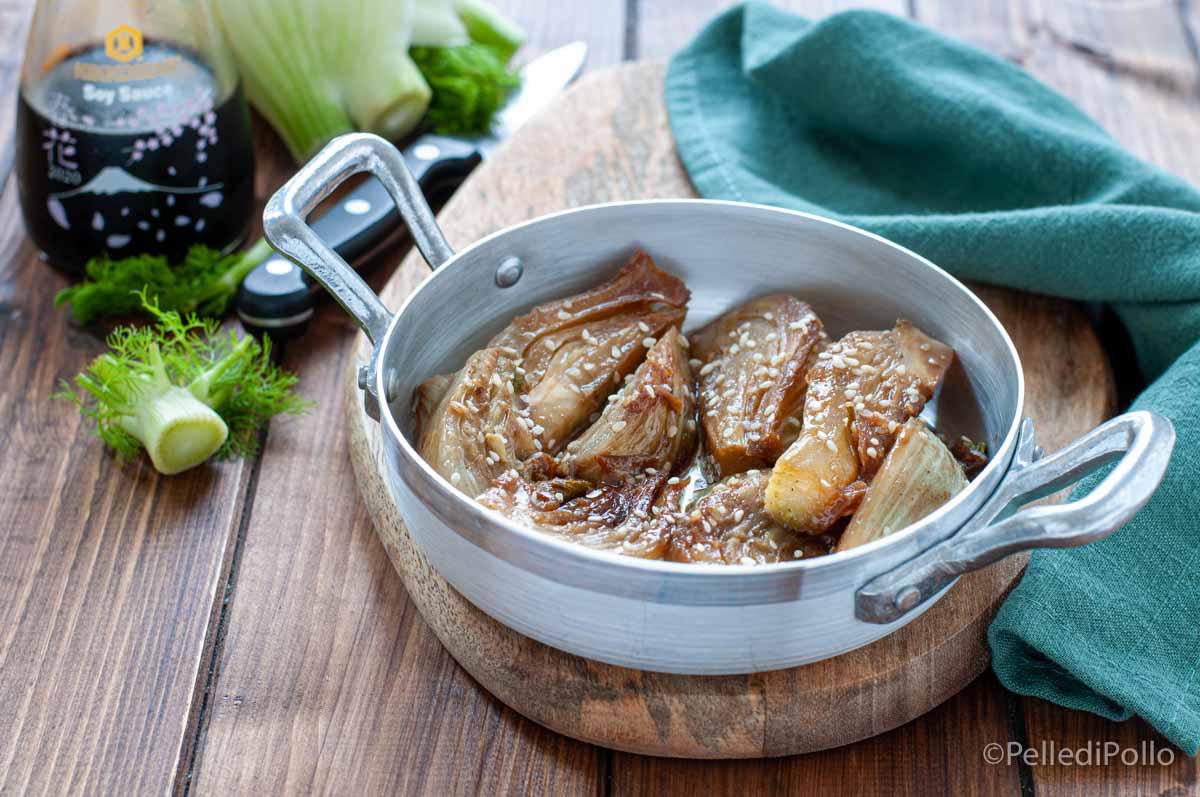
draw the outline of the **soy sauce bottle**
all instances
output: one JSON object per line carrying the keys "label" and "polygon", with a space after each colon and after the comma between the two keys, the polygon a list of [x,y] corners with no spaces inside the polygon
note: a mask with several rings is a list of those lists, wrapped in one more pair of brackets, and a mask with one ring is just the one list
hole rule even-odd
{"label": "soy sauce bottle", "polygon": [[241,242],[253,212],[253,154],[248,111],[233,63],[205,4],[196,0],[136,0],[83,3],[73,0],[42,0],[37,5],[25,57],[18,101],[16,166],[20,203],[28,234],[52,265],[68,273],[81,274],[88,259],[104,252],[115,258],[147,253],[165,255],[175,263],[194,242],[229,251]]}

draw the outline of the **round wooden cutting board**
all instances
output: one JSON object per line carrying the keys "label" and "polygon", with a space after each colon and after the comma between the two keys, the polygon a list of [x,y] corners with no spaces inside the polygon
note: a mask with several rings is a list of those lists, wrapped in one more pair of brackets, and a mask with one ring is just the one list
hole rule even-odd
{"label": "round wooden cutting board", "polygon": [[[381,470],[379,426],[363,413],[354,370],[369,357],[370,345],[362,335],[346,379],[352,457],[361,490],[381,538],[412,599],[448,651],[488,691],[520,713],[556,731],[603,746],[652,755],[717,758],[788,755],[841,745],[892,729],[928,711],[963,688],[988,666],[985,631],[996,607],[1024,568],[1024,557],[1014,557],[963,578],[938,604],[901,630],[870,645],[835,658],[793,669],[738,676],[686,676],[639,672],[579,658],[524,637],[480,612],[438,576],[411,540],[390,499]],[[469,178],[439,216],[449,242],[458,248],[496,230],[546,213],[596,202],[696,195],[675,155],[662,98],[662,65],[635,64],[590,74],[504,145]],[[1040,442],[1049,452],[1090,429],[1112,413],[1113,377],[1098,342],[1079,308],[1069,302],[981,286],[977,290],[1009,330],[1021,354],[1028,386],[1027,411],[1034,419]],[[384,303],[394,309],[429,272],[414,250],[381,293]]]}

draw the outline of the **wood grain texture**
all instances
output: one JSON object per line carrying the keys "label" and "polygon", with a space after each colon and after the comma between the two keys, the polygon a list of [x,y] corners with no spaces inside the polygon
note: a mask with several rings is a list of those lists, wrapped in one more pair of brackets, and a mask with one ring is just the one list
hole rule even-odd
{"label": "wood grain texture", "polygon": [[[1200,161],[1195,157],[1200,118],[1200,68],[1187,13],[1193,4],[1164,0],[1131,3],[989,0],[967,6],[954,0],[916,0],[915,9],[919,20],[1010,58],[1050,85],[1062,91],[1134,153],[1193,182],[1200,182]],[[1175,752],[1173,764],[1130,766],[1114,762],[1108,766],[1029,766],[1027,776],[1039,795],[1081,795],[1101,793],[1192,794],[1200,792],[1195,760]],[[1069,711],[1040,699],[1022,699],[1028,743],[1037,750],[1049,744],[1075,749],[1112,744],[1133,749],[1152,742],[1160,748],[1170,747],[1163,737],[1139,719],[1117,724],[1084,712]]]}
{"label": "wood grain texture", "polygon": [[625,51],[628,3],[617,0],[595,0],[566,4],[550,0],[496,0],[493,4],[504,11],[526,31],[527,39],[516,57],[516,62],[523,63],[546,51],[574,40],[586,41],[589,49],[587,63],[590,68],[601,67],[617,63],[630,57]]}
{"label": "wood grain texture", "polygon": [[[413,545],[391,505],[381,473],[378,426],[365,417],[353,388],[348,408],[352,453],[371,515],[418,608],[452,654],[486,689],[522,713],[562,733],[615,748],[649,754],[696,757],[775,756],[828,748],[878,734],[911,720],[954,695],[987,666],[984,631],[997,602],[1023,566],[1017,558],[964,578],[942,602],[901,631],[860,650],[800,668],[748,676],[706,677],[651,674],[587,661],[527,639],[486,617],[444,583]],[[555,104],[553,111],[532,122],[476,172],[440,215],[450,242],[461,245],[507,225],[565,207],[599,201],[694,195],[673,151],[661,97],[662,65],[639,64],[590,75]],[[1056,447],[1088,430],[1111,412],[1111,379],[1103,353],[1080,311],[1068,303],[997,289],[981,292],[1011,330],[1026,363],[1030,413],[1045,431],[1046,446]],[[414,252],[382,293],[386,304],[396,307],[424,274],[425,267]],[[1002,715],[994,711],[991,732],[1004,738]],[[1061,379],[1062,362],[1074,365],[1075,378]],[[523,204],[495,201],[502,194],[526,198]],[[370,353],[363,339],[354,367]],[[537,170],[534,163],[557,165]]]}
{"label": "wood grain texture", "polygon": [[[105,453],[71,405],[50,400],[59,379],[69,377],[103,348],[100,338],[72,326],[51,301],[66,281],[44,265],[26,239],[17,208],[14,179],[0,198],[0,364],[6,377],[0,383],[0,513],[0,763],[0,794],[164,792],[176,775],[206,651],[207,633],[223,583],[250,470],[243,464],[226,464],[205,468],[182,479],[162,478],[142,461],[122,467]],[[0,108],[0,160],[5,178],[13,156],[12,135],[20,56],[31,3],[21,2],[0,6],[0,83],[5,101]]]}
{"label": "wood grain texture", "polygon": [[860,743],[812,755],[762,761],[700,762],[620,754],[614,759],[612,795],[673,794],[734,794],[746,797],[788,794],[803,795],[848,794],[926,797],[1019,794],[1015,765],[984,766],[981,751],[987,743],[1005,739],[1002,720],[997,728],[988,719],[1003,716],[1002,691],[988,673],[951,700],[908,725]]}
{"label": "wood grain texture", "polygon": [[[511,711],[482,690],[450,658],[420,618],[397,577],[360,501],[348,459],[343,411],[344,377],[357,331],[345,314],[327,301],[304,339],[287,347],[283,363],[302,374],[302,391],[318,403],[313,417],[272,426],[244,533],[233,591],[192,773],[192,790],[198,794],[313,791],[348,793],[520,793],[589,794],[599,790],[605,768],[604,752],[554,734]],[[531,33],[521,59],[574,39],[588,40],[590,67],[621,59],[624,33],[624,3],[616,0],[579,5],[571,14],[556,13],[554,3],[520,0],[498,3]],[[295,168],[278,157],[259,164],[276,186]],[[407,243],[384,256],[387,267],[373,278],[380,283],[407,248]]]}

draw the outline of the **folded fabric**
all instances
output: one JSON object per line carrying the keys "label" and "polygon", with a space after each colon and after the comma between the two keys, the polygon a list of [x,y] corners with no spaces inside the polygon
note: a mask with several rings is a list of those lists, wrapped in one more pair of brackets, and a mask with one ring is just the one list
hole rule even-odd
{"label": "folded fabric", "polygon": [[[903,19],[877,12],[851,11],[815,23],[762,4],[747,4],[720,15],[670,62],[665,99],[680,156],[701,195],[776,205],[824,215],[879,233],[922,254],[963,278],[1082,300],[1110,302],[1130,332],[1144,376],[1155,382],[1134,405],[1156,410],[1174,421],[1179,441],[1165,481],[1148,506],[1132,522],[1105,540],[1083,548],[1037,552],[989,630],[994,669],[1007,688],[1114,718],[1139,714],[1192,756],[1200,744],[1200,361],[1200,191],[1128,153],[1069,101],[1011,64]],[[1076,491],[1084,494],[1101,478],[1095,475]]]}

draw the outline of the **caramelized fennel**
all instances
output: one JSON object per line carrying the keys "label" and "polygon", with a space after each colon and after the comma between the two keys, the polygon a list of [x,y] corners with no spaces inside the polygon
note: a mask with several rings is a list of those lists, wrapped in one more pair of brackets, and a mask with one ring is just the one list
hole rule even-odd
{"label": "caramelized fennel", "polygon": [[653,343],[669,329],[682,325],[690,293],[679,279],[659,269],[645,252],[639,250],[614,278],[596,288],[567,298],[540,305],[515,319],[491,341],[490,346],[510,349],[521,361],[521,397],[533,425],[532,430],[548,453],[558,453],[601,407],[609,394],[638,366]]}
{"label": "caramelized fennel", "polygon": [[672,327],[650,350],[645,360],[622,389],[611,397],[599,419],[578,438],[567,445],[560,467],[564,474],[594,481],[616,482],[639,473],[675,472],[694,450],[696,425],[693,381],[683,336]]}
{"label": "caramelized fennel", "polygon": [[953,350],[921,332],[907,321],[899,320],[893,330],[852,332],[820,354],[808,374],[808,389],[803,414],[803,432],[776,463],[766,490],[766,508],[776,520],[792,528],[818,534],[829,528],[838,518],[853,512],[904,422],[920,413],[952,360]]}
{"label": "caramelized fennel", "polygon": [[421,406],[428,406],[441,391],[441,399],[423,426],[419,447],[422,457],[463,493],[474,498],[488,488],[494,479],[506,471],[520,466],[524,460],[537,452],[539,444],[522,418],[516,404],[517,361],[505,348],[486,348],[474,353],[463,368],[447,382],[445,377],[435,377],[423,384],[416,397],[419,422]]}
{"label": "caramelized fennel", "polygon": [[532,529],[589,547],[642,558],[661,559],[670,541],[670,532],[675,522],[680,493],[687,482],[660,474],[644,476],[615,485],[594,485],[582,479],[555,479],[531,483],[512,470],[496,480],[495,485],[477,499],[480,504]]}
{"label": "caramelized fennel", "polygon": [[805,392],[807,372],[824,336],[821,322],[809,306],[789,295],[779,294],[754,299],[724,315],[692,335],[693,352],[699,364],[699,396],[701,421],[708,450],[721,477],[757,468],[770,468],[799,432],[801,425],[799,417]]}
{"label": "caramelized fennel", "polygon": [[830,552],[828,539],[797,533],[779,524],[764,509],[764,491],[769,475],[768,471],[751,470],[730,477],[715,485],[688,508],[673,530],[667,555],[672,561],[721,564],[764,564],[818,556]]}
{"label": "caramelized fennel", "polygon": [[[420,453],[445,477],[480,504],[534,530],[597,549],[640,557],[709,564],[769,564],[843,551],[896,532],[945,504],[986,461],[983,448],[963,438],[951,450],[917,417],[953,359],[953,351],[902,319],[889,331],[855,331],[829,346],[820,320],[809,306],[790,295],[776,294],[750,300],[692,334],[692,348],[680,331],[689,295],[684,285],[639,251],[611,280],[587,292],[543,304],[514,319],[456,373],[431,377],[414,392],[413,405]],[[701,486],[714,469],[723,479],[681,507],[692,479],[675,475],[687,469]]]}
{"label": "caramelized fennel", "polygon": [[938,436],[918,418],[911,418],[901,429],[895,442],[871,483],[861,504],[836,546],[835,551],[843,551],[881,538],[906,527],[936,510],[964,488],[968,482],[959,463]]}

